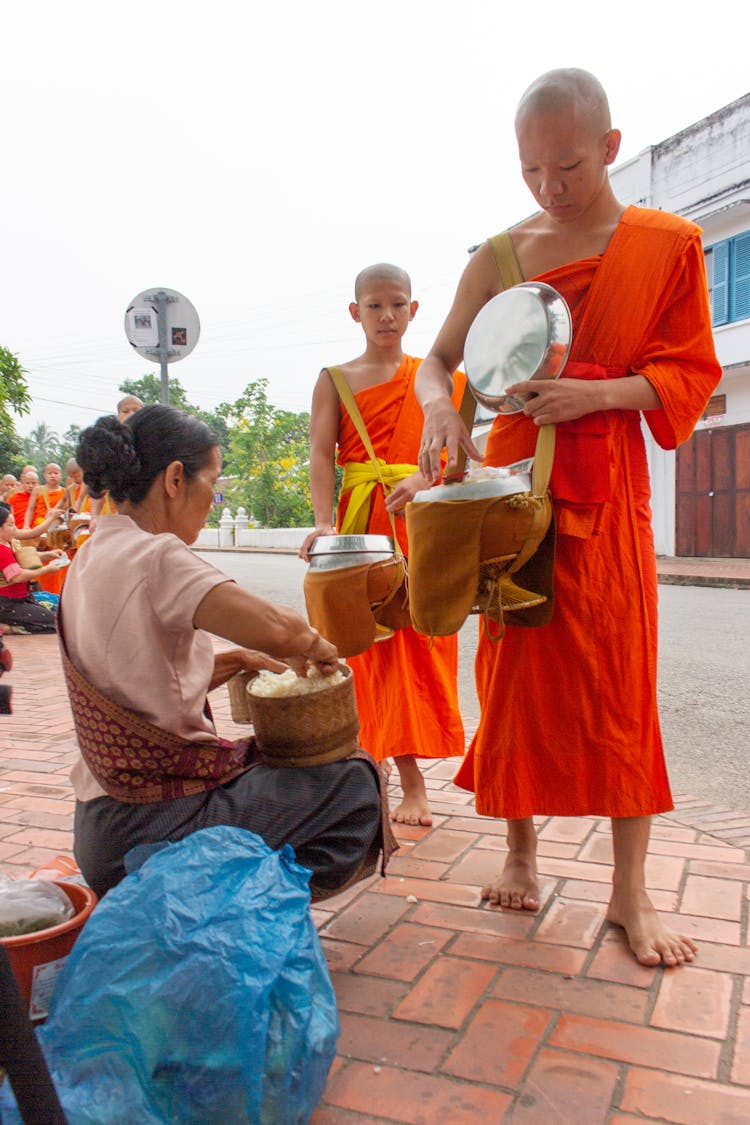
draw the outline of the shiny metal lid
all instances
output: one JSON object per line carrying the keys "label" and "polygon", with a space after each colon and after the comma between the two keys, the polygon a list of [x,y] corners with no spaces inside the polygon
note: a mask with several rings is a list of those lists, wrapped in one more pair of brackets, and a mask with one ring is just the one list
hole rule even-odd
{"label": "shiny metal lid", "polygon": [[371,552],[386,553],[393,553],[394,549],[393,539],[389,536],[364,534],[366,535],[346,535],[320,536],[315,539],[309,551],[310,556],[335,553],[367,553]]}

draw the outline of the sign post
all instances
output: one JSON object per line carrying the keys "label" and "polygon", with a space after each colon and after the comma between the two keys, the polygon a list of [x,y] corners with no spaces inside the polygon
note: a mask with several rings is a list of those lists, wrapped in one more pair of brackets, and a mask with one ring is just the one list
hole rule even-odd
{"label": "sign post", "polygon": [[198,341],[200,333],[200,324],[197,312],[189,300],[178,292],[164,287],[142,291],[130,302],[126,310],[124,326],[127,339],[136,352],[144,358],[153,361],[157,358],[160,365],[162,403],[169,404],[168,364],[188,356]]}

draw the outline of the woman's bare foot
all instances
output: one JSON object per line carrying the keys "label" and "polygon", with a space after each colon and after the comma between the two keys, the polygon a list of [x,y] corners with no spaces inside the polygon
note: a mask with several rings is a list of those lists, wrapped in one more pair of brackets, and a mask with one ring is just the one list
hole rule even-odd
{"label": "woman's bare foot", "polygon": [[391,813],[391,819],[397,823],[412,825],[431,826],[433,822],[423,777],[416,759],[411,755],[396,757],[395,763],[399,773],[403,796],[402,800]]}
{"label": "woman's bare foot", "polygon": [[482,888],[481,899],[489,901],[490,905],[520,910],[536,911],[539,907],[539,888],[536,876],[536,860],[534,854],[523,854],[509,852],[502,873],[494,880]]}
{"label": "woman's bare foot", "polygon": [[662,921],[645,891],[641,889],[628,893],[624,891],[613,891],[607,913],[607,920],[611,923],[618,925],[624,929],[631,949],[639,962],[648,968],[663,964],[670,967],[693,960],[698,947],[691,939],[673,932]]}

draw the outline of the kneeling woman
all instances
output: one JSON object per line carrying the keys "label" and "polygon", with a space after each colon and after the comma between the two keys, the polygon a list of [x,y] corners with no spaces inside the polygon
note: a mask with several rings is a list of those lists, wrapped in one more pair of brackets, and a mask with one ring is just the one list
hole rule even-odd
{"label": "kneeling woman", "polygon": [[[110,491],[119,511],[102,522],[71,566],[62,597],[58,623],[67,682],[82,757],[71,772],[76,795],[74,854],[87,881],[100,896],[125,876],[124,856],[135,845],[180,839],[204,827],[226,824],[257,832],[273,849],[290,842],[299,862],[312,869],[312,895],[320,899],[347,885],[361,872],[371,873],[382,838],[378,770],[361,757],[308,768],[270,768],[256,762],[249,739],[233,743],[218,738],[207,703],[207,693],[241,670],[294,668],[302,676],[311,664],[327,675],[338,667],[336,650],[297,613],[247,592],[190,550],[209,512],[222,461],[216,439],[205,424],[173,408],[157,405],[139,410],[123,424],[113,417],[103,418],[82,433],[76,456],[93,496]],[[214,656],[210,633],[243,646]]]}

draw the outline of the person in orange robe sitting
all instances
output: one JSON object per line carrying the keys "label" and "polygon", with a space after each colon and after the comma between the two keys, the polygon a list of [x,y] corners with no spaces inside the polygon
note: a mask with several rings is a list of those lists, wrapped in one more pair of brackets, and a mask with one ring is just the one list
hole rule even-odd
{"label": "person in orange robe sitting", "polygon": [[[539,906],[533,814],[611,816],[615,869],[607,919],[624,928],[635,957],[644,965],[673,965],[694,959],[695,943],[665,926],[645,891],[645,863],[652,815],[672,808],[659,728],[656,691],[657,581],[649,502],[650,492],[641,414],[662,448],[673,449],[688,437],[722,374],[714,349],[699,227],[672,214],[623,205],[614,197],[607,170],[617,156],[621,133],[612,128],[606,96],[599,82],[587,72],[565,68],[543,75],[523,94],[515,120],[522,174],[540,210],[508,232],[515,261],[513,284],[528,278],[549,283],[567,299],[574,320],[571,358],[558,380],[521,382],[506,388],[510,394],[530,394],[522,413],[496,417],[486,454],[488,464],[505,464],[533,454],[538,425],[556,423],[556,453],[550,486],[556,522],[554,613],[550,623],[533,628],[515,626],[510,614],[500,645],[481,639],[476,663],[482,722],[455,782],[475,791],[478,812],[508,818],[508,854],[504,871],[481,892],[494,905],[535,911]],[[418,378],[417,393],[426,415],[419,464],[430,480],[438,474],[443,447],[453,463],[461,446],[472,458],[478,453],[449,399],[450,373],[461,358],[467,331],[478,311],[503,288],[490,239],[474,254],[461,279],[453,307]]]}
{"label": "person in orange robe sitting", "polygon": [[[59,465],[50,462],[45,468],[43,473],[45,484],[36,486],[31,493],[25,519],[24,526],[33,528],[45,522],[52,509],[62,505],[65,499],[65,489],[62,485],[62,471]],[[39,585],[49,593],[59,596],[64,582],[65,570],[59,570],[44,575],[39,581]]]}
{"label": "person in orange robe sitting", "polygon": [[15,525],[19,528],[26,526],[25,520],[32,492],[39,484],[39,476],[34,466],[28,465],[22,469],[18,479],[18,487],[9,493],[6,499],[13,512]]}
{"label": "person in orange robe sitting", "polygon": [[[338,446],[338,464],[344,467],[344,479],[336,517],[339,533],[394,535],[388,513],[395,513],[400,548],[409,556],[403,508],[427,482],[415,465],[423,417],[414,395],[414,380],[420,361],[402,353],[402,338],[419,305],[411,297],[411,281],[403,269],[384,263],[364,269],[355,281],[355,300],[348,308],[353,319],[362,326],[366,340],[365,352],[340,368],[355,397],[377,457],[383,460],[384,481],[392,486],[387,499],[372,472],[370,481],[355,488],[364,498],[357,523],[346,518],[354,492],[348,473],[370,469],[371,462],[352,420],[339,398],[327,368],[320,373],[312,401],[310,477],[315,526],[302,545],[300,556],[309,561],[309,550],[316,537],[338,533],[331,521],[334,497],[334,463]],[[391,816],[400,823],[430,825],[432,818],[418,758],[438,758],[464,754],[464,734],[457,698],[457,638],[436,638],[433,645],[409,626],[348,661],[352,667],[361,725],[361,744],[379,761],[392,757],[399,772],[404,797]]]}

